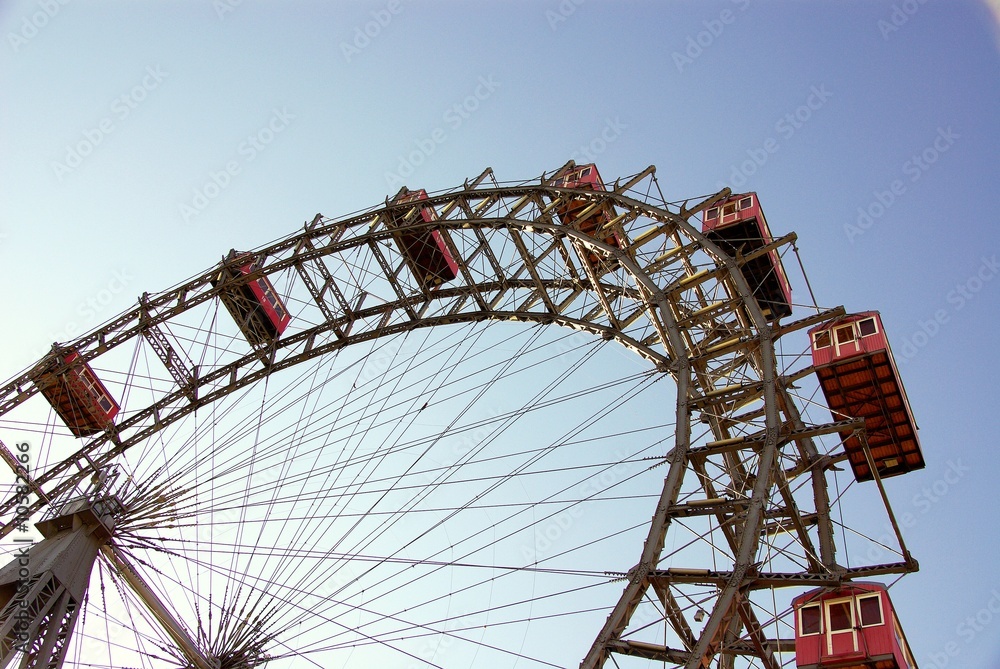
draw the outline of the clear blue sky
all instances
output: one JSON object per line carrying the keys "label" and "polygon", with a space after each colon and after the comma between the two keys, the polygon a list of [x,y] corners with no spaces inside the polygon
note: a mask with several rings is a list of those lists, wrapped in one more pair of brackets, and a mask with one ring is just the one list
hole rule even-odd
{"label": "clear blue sky", "polygon": [[380,202],[401,184],[433,190],[453,187],[491,165],[500,180],[528,179],[572,159],[597,162],[606,178],[634,173],[653,163],[668,199],[712,193],[724,184],[758,192],[774,231],[797,231],[803,261],[820,304],[881,310],[921,432],[927,467],[888,486],[897,511],[913,514],[906,536],[923,569],[892,590],[922,668],[940,666],[943,649],[952,648],[951,666],[987,669],[1000,665],[1000,617],[987,609],[1000,584],[995,568],[1000,524],[996,510],[1000,208],[991,204],[1000,164],[1000,31],[988,3],[969,0],[771,1],[680,2],[571,0],[468,2],[112,2],[38,0],[0,4],[0,275],[3,279],[0,376],[6,379],[38,358],[53,340],[65,341],[131,306],[139,294],[163,289],[214,264],[231,247],[252,247],[292,233],[316,213],[339,216]]}

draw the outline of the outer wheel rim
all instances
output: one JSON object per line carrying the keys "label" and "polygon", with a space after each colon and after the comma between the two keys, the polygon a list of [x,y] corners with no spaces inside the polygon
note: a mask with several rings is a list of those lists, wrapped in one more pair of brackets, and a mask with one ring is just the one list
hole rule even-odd
{"label": "outer wheel rim", "polygon": [[[643,223],[662,227],[648,242],[674,239],[676,260],[669,266],[675,278],[666,283],[648,275],[636,250],[623,250],[556,223],[545,212],[557,198],[582,195],[541,185],[479,187],[475,185],[432,197],[426,202],[440,210],[450,209],[457,215],[432,224],[456,237],[471,229],[480,235],[547,236],[577,262],[577,274],[538,279],[538,270],[546,266],[525,255],[521,271],[533,276],[519,280],[523,291],[537,290],[535,304],[549,300],[575,282],[593,290],[599,277],[604,300],[643,302],[649,331],[658,330],[661,338],[650,345],[615,325],[615,321],[634,317],[637,311],[612,313],[591,308],[592,318],[578,318],[533,308],[437,312],[405,322],[392,317],[436,300],[476,300],[500,291],[518,291],[518,280],[485,282],[428,293],[402,291],[384,326],[313,347],[305,330],[282,339],[276,349],[249,351],[239,369],[264,364],[224,389],[226,395],[306,358],[306,354],[336,349],[372,338],[432,325],[468,321],[515,319],[575,326],[619,341],[672,374],[678,381],[677,436],[661,504],[677,505],[686,469],[692,414],[730,402],[744,406],[751,397],[763,402],[764,438],[759,462],[770,472],[776,459],[781,426],[789,420],[787,404],[790,400],[776,368],[772,331],[735,261],[722,253],[680,214],[621,192],[585,192],[598,208],[622,215],[623,227]],[[767,477],[758,477],[751,500],[752,514],[744,522],[742,546],[700,637],[664,654],[665,660],[693,667],[719,653],[723,640],[714,633],[728,626],[737,632],[752,622],[736,602],[746,588],[747,572],[754,560],[770,486]],[[306,230],[269,246],[258,253],[269,261],[264,271],[271,275],[363,247],[374,249],[391,240],[391,231],[378,225],[389,204],[340,221],[315,220]],[[69,345],[94,362],[117,345],[116,332],[122,341],[139,337],[142,329],[170,323],[172,318],[214,297],[204,286],[214,269],[174,290],[142,301],[140,308]],[[692,339],[692,329],[680,326],[677,315],[685,315],[684,301],[711,302],[703,293],[722,294],[731,304],[712,317],[712,323],[732,315],[724,341],[735,342],[719,356],[742,354],[746,359],[726,378],[741,377],[752,390],[724,391],[718,380],[711,381],[699,367],[711,361],[711,346],[720,340],[714,336],[707,343]],[[584,665],[597,667],[613,652],[628,651],[621,637],[636,606],[635,593],[655,587],[650,579],[667,530],[665,525],[652,531],[642,558],[628,576],[631,584],[619,605],[618,619],[602,631]],[[87,448],[100,455],[97,464],[112,461],[117,448],[101,447],[104,442],[130,446],[171,423],[173,414],[147,410],[147,416],[133,421],[145,426],[134,434],[109,434],[92,440]],[[26,374],[8,384],[0,395],[0,405],[6,413],[32,396]],[[615,257],[618,269],[607,275],[589,277],[581,249]],[[372,222],[376,224],[364,234],[319,244]],[[189,389],[176,388],[162,407],[177,406]],[[715,262],[699,280],[694,259]],[[485,214],[519,207],[521,218]],[[756,661],[775,667],[769,650]],[[295,348],[310,349],[299,356],[282,355]],[[716,440],[728,439],[731,432],[716,432]],[[827,559],[827,570],[834,575],[836,564]],[[179,295],[193,290],[196,297],[181,299]],[[348,304],[360,294],[360,285],[357,295],[344,295]],[[609,276],[621,279],[620,285],[608,282]],[[325,331],[315,328],[314,337]]]}

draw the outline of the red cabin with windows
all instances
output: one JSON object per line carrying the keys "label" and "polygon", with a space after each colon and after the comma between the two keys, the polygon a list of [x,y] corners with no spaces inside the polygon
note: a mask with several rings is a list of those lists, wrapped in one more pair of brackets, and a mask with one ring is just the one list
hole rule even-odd
{"label": "red cabin with windows", "polygon": [[[574,198],[559,205],[555,210],[562,225],[571,226],[590,236],[611,246],[622,248],[622,241],[617,231],[611,228],[609,213],[603,206],[584,215],[585,210],[594,204],[592,200],[585,198]],[[586,164],[565,168],[556,174],[550,182],[551,186],[563,188],[583,189],[597,191],[606,190],[595,164]],[[590,250],[586,257],[592,268],[597,268],[602,259],[598,252]]]}
{"label": "red cabin with windows", "polygon": [[[440,230],[424,228],[405,232],[394,232],[394,237],[407,265],[414,276],[424,289],[434,289],[457,277],[459,268],[446,243]],[[408,209],[402,208],[389,213],[389,227],[396,229],[403,229],[412,225],[415,218],[419,217],[418,222],[430,223],[439,220],[434,207],[427,205]],[[404,186],[394,199],[394,203],[416,202],[429,199],[425,190],[408,191]]]}
{"label": "red cabin with windows", "polygon": [[[734,257],[739,253],[745,256],[774,241],[755,192],[732,196],[718,205],[708,209],[703,213],[702,231],[710,241],[714,242],[724,251]],[[742,269],[743,273],[761,308],[768,319],[773,321],[791,314],[791,289],[777,250],[772,250],[746,262]]]}
{"label": "red cabin with windows", "polygon": [[[923,468],[925,464],[916,431],[916,425],[877,310],[845,316],[809,330],[813,364],[829,406],[835,417],[864,418],[868,445],[880,477],[884,478]],[[873,476],[860,440],[849,431],[840,434],[857,481],[871,480]]]}
{"label": "red cabin with windows", "polygon": [[810,591],[794,599],[792,603],[795,617],[796,666],[801,669],[917,669],[895,614],[885,586],[877,583],[857,582],[832,590],[821,588]]}
{"label": "red cabin with windows", "polygon": [[[242,284],[227,288],[219,293],[220,298],[251,345],[266,345],[277,339],[286,329],[290,321],[290,316],[286,307],[271,283],[266,276],[261,275]],[[261,268],[253,253],[241,253],[231,250],[224,262],[221,270],[212,281],[213,286],[228,283],[238,278],[259,272]]]}
{"label": "red cabin with windows", "polygon": [[[120,407],[91,368],[79,355],[76,350],[51,355],[43,364],[34,380],[35,385],[76,437],[84,437],[99,433],[113,426],[113,420],[119,411]],[[59,360],[67,366],[59,371]]]}

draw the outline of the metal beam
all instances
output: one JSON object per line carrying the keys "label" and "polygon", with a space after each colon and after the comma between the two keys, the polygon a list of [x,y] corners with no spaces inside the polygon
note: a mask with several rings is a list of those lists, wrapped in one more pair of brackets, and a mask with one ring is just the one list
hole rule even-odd
{"label": "metal beam", "polygon": [[139,574],[122,552],[112,544],[107,544],[101,547],[101,551],[109,563],[130,587],[160,624],[186,659],[192,663],[196,669],[219,669],[221,663],[216,659],[209,659],[203,654],[182,624],[174,618],[173,614]]}

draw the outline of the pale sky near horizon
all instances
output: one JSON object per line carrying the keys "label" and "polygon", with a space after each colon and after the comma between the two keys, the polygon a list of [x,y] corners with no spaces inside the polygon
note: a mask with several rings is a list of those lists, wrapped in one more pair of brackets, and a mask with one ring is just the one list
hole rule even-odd
{"label": "pale sky near horizon", "polygon": [[660,185],[671,201],[713,192],[724,185],[758,193],[774,232],[795,231],[812,288],[821,304],[881,311],[918,424],[928,468],[887,483],[895,509],[912,520],[904,533],[922,568],[892,590],[921,669],[1000,667],[1000,522],[996,510],[1000,284],[1000,207],[990,203],[1000,164],[1000,46],[997,3],[968,0],[725,0],[698,2],[559,0],[477,2],[401,0],[360,3],[229,1],[128,3],[85,0],[18,0],[0,4],[0,184],[0,276],[3,280],[0,376],[6,380],[33,362],[55,341],[68,341],[130,307],[143,291],[158,292],[208,268],[232,247],[251,248],[292,233],[319,211],[332,218],[378,204],[404,184],[433,191],[455,187],[490,166],[500,181],[528,180],[569,160],[597,163],[607,182],[655,164]]}

